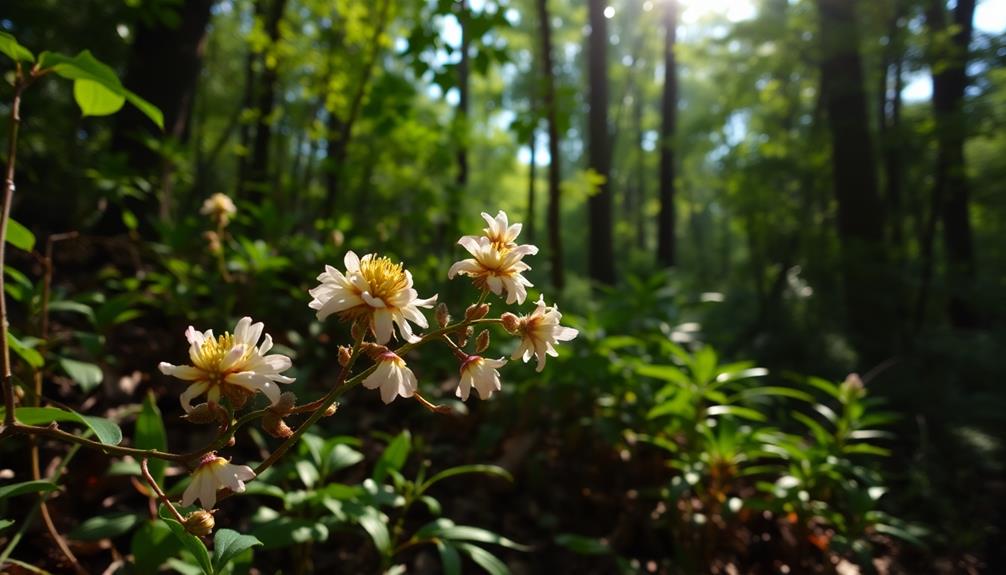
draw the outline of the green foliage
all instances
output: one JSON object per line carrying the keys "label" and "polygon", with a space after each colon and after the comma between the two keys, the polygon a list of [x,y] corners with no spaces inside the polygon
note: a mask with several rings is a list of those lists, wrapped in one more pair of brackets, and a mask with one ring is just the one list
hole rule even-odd
{"label": "green foliage", "polygon": [[[15,410],[15,418],[22,423],[33,425],[45,425],[56,422],[65,421],[83,424],[92,431],[100,442],[111,445],[118,445],[122,440],[122,433],[117,424],[107,419],[79,414],[73,411],[50,407],[20,407]],[[4,410],[0,410],[1,416]]]}

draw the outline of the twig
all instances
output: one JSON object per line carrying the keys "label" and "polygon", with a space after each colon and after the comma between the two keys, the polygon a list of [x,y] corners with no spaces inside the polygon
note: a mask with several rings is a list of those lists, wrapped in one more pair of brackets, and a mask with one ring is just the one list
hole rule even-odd
{"label": "twig", "polygon": [[185,520],[180,514],[167,497],[165,493],[161,489],[151,474],[148,467],[148,461],[145,457],[140,464],[143,477],[154,491],[160,501],[170,512],[180,524],[185,525]]}

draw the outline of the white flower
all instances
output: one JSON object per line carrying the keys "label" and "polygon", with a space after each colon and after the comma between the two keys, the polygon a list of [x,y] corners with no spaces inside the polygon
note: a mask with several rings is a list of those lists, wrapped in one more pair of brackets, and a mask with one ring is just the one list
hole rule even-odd
{"label": "white flower", "polygon": [[[494,220],[488,213],[482,212],[481,215],[489,227],[483,228],[484,236],[500,250],[512,248],[516,246],[515,240],[522,228],[522,224],[518,223],[510,225],[506,213],[500,210]],[[476,236],[464,236],[477,241],[480,239]]]}
{"label": "white flower", "polygon": [[476,286],[482,289],[487,289],[502,297],[505,295],[507,304],[523,303],[527,295],[526,288],[533,285],[521,273],[532,268],[521,260],[526,255],[535,255],[539,249],[532,245],[524,245],[502,248],[489,237],[464,236],[458,242],[474,257],[455,262],[448,271],[449,280],[459,274],[472,277]]}
{"label": "white flower", "polygon": [[189,353],[193,365],[176,366],[165,362],[158,364],[162,373],[192,382],[180,397],[182,407],[188,412],[192,410],[191,400],[206,392],[209,403],[217,403],[222,393],[239,408],[254,392],[262,391],[273,405],[279,400],[281,392],[276,383],[292,383],[294,379],[280,374],[292,366],[290,358],[280,354],[265,355],[273,346],[272,337],[266,333],[261,346],[256,347],[264,329],[263,322],[252,324],[251,317],[245,317],[238,321],[233,335],[226,333],[216,338],[211,330],[201,333],[190,326],[185,333],[190,344]]}
{"label": "white flower", "polygon": [[231,198],[222,193],[217,193],[206,199],[200,211],[203,215],[208,215],[216,221],[220,226],[226,226],[231,216],[235,215],[237,210]]}
{"label": "white flower", "polygon": [[183,507],[191,505],[198,499],[204,509],[212,510],[217,500],[216,495],[217,491],[222,488],[227,488],[236,493],[242,493],[245,489],[245,482],[253,479],[257,476],[250,467],[242,465],[231,465],[227,459],[217,457],[213,452],[203,457],[198,468],[192,474],[191,481],[183,493],[182,502]]}
{"label": "white flower", "polygon": [[521,336],[520,346],[513,352],[512,359],[522,358],[525,363],[529,361],[532,356],[536,356],[537,360],[536,372],[541,372],[544,368],[547,354],[554,357],[558,355],[554,347],[558,341],[570,341],[578,335],[578,330],[558,325],[563,315],[558,311],[558,305],[547,307],[541,295],[537,303],[537,308],[528,316],[522,316],[517,319],[515,334]]}
{"label": "white flower", "polygon": [[409,342],[418,341],[409,322],[414,323],[422,328],[428,328],[427,320],[417,308],[422,307],[429,308],[435,306],[437,295],[427,299],[419,299],[410,272],[404,269],[402,264],[394,264],[386,257],[377,257],[373,254],[368,254],[360,258],[350,250],[344,258],[346,269],[345,274],[330,266],[317,279],[322,283],[308,292],[313,298],[308,307],[317,310],[317,319],[322,320],[336,312],[344,321],[353,321],[366,317],[378,343],[384,344],[389,341],[396,325],[400,335]]}
{"label": "white flower", "polygon": [[496,360],[474,355],[468,357],[463,363],[460,370],[461,374],[459,385],[456,391],[456,396],[466,402],[473,387],[477,390],[480,399],[489,399],[495,391],[499,391],[501,387],[500,377],[497,368],[503,367],[507,362],[502,358]]}
{"label": "white flower", "polygon": [[403,397],[412,397],[418,386],[416,376],[406,365],[405,361],[395,353],[389,351],[379,355],[376,369],[361,384],[368,389],[380,389],[381,397],[384,403],[389,404],[399,395]]}

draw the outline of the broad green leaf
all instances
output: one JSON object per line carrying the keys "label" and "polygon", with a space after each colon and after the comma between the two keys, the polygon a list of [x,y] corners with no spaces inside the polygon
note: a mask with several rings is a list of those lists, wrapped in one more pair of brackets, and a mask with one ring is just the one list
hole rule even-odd
{"label": "broad green leaf", "polygon": [[136,573],[155,573],[162,564],[181,550],[181,543],[173,534],[169,526],[163,522],[154,520],[147,520],[134,532],[131,542],[131,552],[134,558]]}
{"label": "broad green leaf", "polygon": [[0,519],[0,531],[1,531],[15,523],[13,520]]}
{"label": "broad green leaf", "polygon": [[6,234],[6,239],[8,243],[24,251],[31,252],[35,245],[36,239],[33,233],[20,223],[13,219],[9,219]]}
{"label": "broad green leaf", "polygon": [[0,52],[6,55],[15,61],[34,62],[36,58],[30,51],[19,44],[13,35],[5,32],[0,32]]}
{"label": "broad green leaf", "polygon": [[420,528],[415,534],[415,538],[420,540],[433,538],[460,541],[473,541],[483,543],[490,543],[521,551],[529,551],[530,547],[519,544],[509,539],[485,529],[471,526],[456,525],[448,519],[437,519]]}
{"label": "broad green leaf", "polygon": [[368,506],[361,506],[360,508],[351,510],[350,514],[357,523],[369,534],[375,545],[382,555],[388,554],[391,549],[391,539],[387,524],[387,519],[379,510],[374,507]]}
{"label": "broad green leaf", "polygon": [[363,454],[347,445],[342,444],[338,444],[333,446],[327,457],[325,469],[327,473],[333,473],[361,462],[364,458]]}
{"label": "broad green leaf", "polygon": [[510,571],[504,563],[492,554],[484,549],[468,543],[457,543],[456,545],[459,550],[467,555],[477,564],[484,569],[491,575],[509,575]]}
{"label": "broad green leaf", "polygon": [[712,347],[707,345],[698,350],[695,354],[691,365],[694,378],[700,385],[706,385],[713,379],[717,364],[717,355]]}
{"label": "broad green leaf", "polygon": [[120,110],[125,103],[125,98],[122,94],[111,91],[102,84],[92,80],[80,79],[75,81],[73,87],[74,97],[82,112],[82,116],[104,116],[113,114]]}
{"label": "broad green leaf", "polygon": [[213,567],[208,550],[201,540],[187,531],[184,526],[175,520],[170,518],[166,518],[162,516],[162,520],[168,525],[174,535],[181,543],[195,558],[198,564],[202,568],[204,575],[214,575]]}
{"label": "broad green leaf", "polygon": [[128,90],[124,90],[124,95],[126,99],[152,121],[163,131],[164,125],[163,114],[161,110],[149,102],[145,100],[136,94]]}
{"label": "broad green leaf", "polygon": [[734,399],[761,396],[767,396],[788,397],[801,400],[809,403],[813,403],[814,399],[810,394],[796,389],[778,386],[762,386],[743,390],[737,394]]}
{"label": "broad green leaf", "polygon": [[457,549],[454,545],[438,540],[436,545],[441,561],[442,567],[441,572],[445,575],[460,575],[461,571],[461,558]]}
{"label": "broad green leaf", "polygon": [[98,386],[103,380],[103,376],[101,368],[94,364],[79,361],[67,358],[60,358],[59,362],[64,371],[78,384],[85,393],[88,393]]}
{"label": "broad green leaf", "polygon": [[636,374],[671,382],[681,387],[688,387],[693,384],[691,378],[679,368],[669,365],[641,365],[636,367]]}
{"label": "broad green leaf", "polygon": [[372,476],[374,480],[379,483],[383,482],[387,476],[389,470],[399,470],[404,466],[411,448],[411,436],[408,430],[404,430],[391,442],[382,454],[376,465]]}
{"label": "broad green leaf", "polygon": [[767,369],[759,367],[753,367],[751,368],[737,370],[721,371],[715,378],[716,383],[721,384],[739,380],[766,376],[770,373]]}
{"label": "broad green leaf", "polygon": [[492,475],[503,478],[511,482],[514,480],[511,474],[501,467],[493,465],[484,465],[475,464],[454,467],[437,473],[419,487],[419,492],[423,493],[433,485],[442,480],[459,475],[468,474],[479,474]]}
{"label": "broad green leaf", "polygon": [[230,529],[221,529],[216,532],[214,539],[214,546],[212,566],[218,572],[222,571],[231,560],[246,550],[254,546],[261,546],[262,542],[250,535],[244,535]]}
{"label": "broad green leaf", "polygon": [[19,495],[29,493],[48,492],[59,488],[57,485],[51,482],[43,480],[36,480],[7,485],[0,486],[0,500]]}
{"label": "broad green leaf", "polygon": [[316,466],[310,461],[302,459],[295,462],[295,468],[299,477],[305,486],[309,489],[313,487],[318,482],[320,475]]}
{"label": "broad green leaf", "polygon": [[31,425],[44,425],[56,421],[68,421],[80,423],[90,428],[101,443],[116,445],[122,441],[122,431],[114,422],[98,417],[82,415],[75,412],[52,407],[23,407],[15,409],[15,416],[18,421]]}
{"label": "broad green leaf", "polygon": [[130,512],[118,512],[107,515],[92,517],[79,525],[67,534],[68,538],[85,541],[96,541],[101,539],[118,537],[130,531],[142,521],[142,515]]}
{"label": "broad green leaf", "polygon": [[275,549],[287,547],[296,544],[312,542],[322,542],[328,539],[329,533],[327,526],[314,520],[284,517],[276,515],[274,519],[267,521],[253,529],[251,534],[263,543],[263,549]]}
{"label": "broad green leaf", "polygon": [[45,362],[43,356],[36,350],[28,346],[15,336],[8,331],[8,340],[10,349],[14,351],[18,356],[32,367],[39,368],[43,366]]}
{"label": "broad green leaf", "polygon": [[556,543],[580,555],[607,555],[612,553],[609,546],[595,538],[574,534],[565,533],[555,536]]}
{"label": "broad green leaf", "polygon": [[[166,451],[167,447],[166,431],[161,414],[156,404],[156,400],[152,391],[148,391],[143,404],[142,410],[137,418],[134,436],[134,443],[137,448],[144,449],[155,449],[161,451]],[[162,483],[167,462],[160,459],[153,458],[149,460],[148,465],[151,474],[158,484]]]}

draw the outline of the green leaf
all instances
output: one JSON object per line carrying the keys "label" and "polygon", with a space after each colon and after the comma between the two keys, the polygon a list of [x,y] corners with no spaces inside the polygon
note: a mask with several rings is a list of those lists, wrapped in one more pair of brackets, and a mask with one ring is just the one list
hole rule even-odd
{"label": "green leaf", "polygon": [[764,386],[746,389],[738,393],[739,397],[747,398],[761,396],[771,396],[788,397],[811,403],[814,401],[813,397],[805,392],[791,388],[778,386]]}
{"label": "green leaf", "polygon": [[57,421],[69,421],[83,424],[93,431],[100,442],[110,445],[118,445],[122,439],[121,429],[113,422],[102,418],[82,415],[75,412],[52,407],[23,407],[15,409],[15,416],[18,421],[31,425],[42,425]]}
{"label": "green leaf", "polygon": [[391,550],[391,538],[387,526],[387,519],[376,507],[362,506],[360,508],[348,510],[353,518],[370,536],[374,543],[376,548],[380,551],[382,555],[387,555]]}
{"label": "green leaf", "polygon": [[93,308],[90,306],[79,302],[60,300],[62,301],[54,301],[49,304],[49,312],[67,312],[78,313],[85,316],[93,323],[95,318]]}
{"label": "green leaf", "polygon": [[466,543],[457,543],[458,549],[469,556],[474,562],[484,569],[491,575],[509,575],[510,571],[504,563],[488,551],[474,545]]}
{"label": "green leaf", "polygon": [[687,374],[677,367],[669,365],[641,365],[636,367],[636,374],[671,382],[681,387],[687,387],[692,385],[692,380]]}
{"label": "green leaf", "polygon": [[59,488],[57,485],[51,482],[43,480],[35,480],[8,485],[0,486],[0,501],[10,497],[28,493],[48,492]]}
{"label": "green leaf", "polygon": [[695,381],[703,386],[709,383],[713,378],[715,373],[717,362],[717,356],[715,350],[709,345],[703,347],[696,352],[691,366]]}
{"label": "green leaf", "polygon": [[381,483],[387,476],[389,470],[399,470],[404,466],[411,448],[411,436],[408,430],[404,430],[391,442],[385,450],[376,464],[372,477],[376,482]]}
{"label": "green leaf", "polygon": [[104,116],[113,114],[120,110],[125,103],[125,96],[108,89],[101,84],[91,80],[81,79],[75,81],[73,87],[74,97],[82,112],[82,116]]}
{"label": "green leaf", "polygon": [[15,522],[12,520],[0,519],[0,531],[1,531],[14,524]]}
{"label": "green leaf", "polygon": [[181,544],[173,534],[169,526],[162,522],[154,520],[146,520],[134,534],[131,541],[131,552],[134,558],[136,573],[155,573],[162,564],[181,550]]}
{"label": "green leaf", "polygon": [[263,549],[276,549],[290,546],[296,544],[311,542],[320,542],[328,539],[329,533],[327,526],[314,520],[283,517],[276,514],[275,518],[267,521],[253,529],[251,534],[263,543]]}
{"label": "green leaf", "polygon": [[499,466],[491,465],[481,465],[476,464],[453,467],[438,473],[422,484],[418,491],[421,493],[425,492],[428,488],[442,480],[452,477],[465,474],[479,474],[492,475],[506,479],[508,481],[513,482],[513,478],[509,472]]}
{"label": "green leaf", "polygon": [[477,527],[460,525],[456,525],[448,519],[437,519],[420,528],[415,534],[415,538],[421,540],[434,538],[458,541],[473,541],[483,543],[490,543],[521,551],[530,551],[530,547],[519,544],[502,536],[488,530]]}
{"label": "green leaf", "polygon": [[0,51],[15,61],[35,62],[35,56],[27,49],[20,45],[15,38],[10,33],[0,32]]}
{"label": "green leaf", "polygon": [[[137,95],[124,88],[113,70],[98,60],[89,51],[85,50],[72,58],[58,53],[44,52],[39,57],[40,68],[51,68],[56,74],[75,81],[75,96],[85,115],[103,115],[94,113],[95,108],[99,111],[108,110],[114,101],[112,97],[127,100],[163,130],[163,114],[154,106]],[[80,81],[94,82],[106,93],[93,94],[94,88],[86,85],[82,89],[88,97],[94,99],[86,102],[95,106],[90,113],[77,95],[78,89],[76,83]],[[119,102],[119,108],[123,105]]]}
{"label": "green leaf", "polygon": [[441,560],[442,566],[441,572],[445,575],[461,575],[461,558],[459,553],[457,547],[448,543],[437,540],[436,545]]}
{"label": "green leaf", "polygon": [[327,457],[325,469],[327,473],[333,473],[361,462],[364,458],[363,454],[349,446],[344,444],[338,444],[333,446]]}
{"label": "green leaf", "polygon": [[753,409],[738,406],[728,405],[716,405],[707,408],[707,414],[711,416],[730,415],[755,421],[764,422],[767,418],[761,413]]}
{"label": "green leaf", "polygon": [[39,368],[43,366],[45,362],[43,356],[36,350],[28,346],[15,336],[8,331],[8,341],[11,349],[24,361],[34,368]]}
{"label": "green leaf", "polygon": [[264,544],[255,537],[248,535],[244,535],[230,529],[221,529],[216,532],[214,539],[214,546],[212,566],[218,572],[223,570],[231,560],[246,550],[256,546],[260,546]]}
{"label": "green leaf", "polygon": [[129,532],[142,521],[143,516],[139,514],[130,512],[118,512],[102,516],[93,517],[87,520],[69,532],[67,536],[72,539],[86,541],[95,541],[107,538],[114,538]]}
{"label": "green leaf", "polygon": [[556,543],[580,555],[608,555],[612,553],[610,547],[598,539],[575,534],[564,533],[556,536],[555,539]]}
{"label": "green leaf", "polygon": [[64,371],[78,384],[85,393],[88,393],[97,387],[103,380],[103,376],[101,368],[94,364],[75,360],[67,358],[60,358],[59,362]]}
{"label": "green leaf", "polygon": [[20,223],[13,219],[9,219],[6,234],[6,241],[17,248],[27,252],[31,252],[35,245],[36,239],[33,233]]}
{"label": "green leaf", "polygon": [[[143,404],[142,409],[137,419],[134,434],[134,443],[137,448],[144,449],[155,449],[161,451],[166,451],[167,447],[166,431],[161,414],[157,406],[155,397],[152,391],[148,391]],[[148,465],[151,474],[158,484],[162,483],[167,463],[163,460],[154,458],[149,460]]]}
{"label": "green leaf", "polygon": [[316,466],[310,461],[302,459],[295,462],[295,468],[301,480],[308,489],[312,488],[320,478],[319,472]]}
{"label": "green leaf", "polygon": [[162,519],[168,526],[176,537],[182,544],[194,557],[205,575],[214,575],[213,566],[211,562],[209,553],[202,541],[197,537],[189,533],[182,524],[173,519],[162,517]]}

